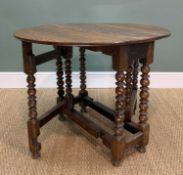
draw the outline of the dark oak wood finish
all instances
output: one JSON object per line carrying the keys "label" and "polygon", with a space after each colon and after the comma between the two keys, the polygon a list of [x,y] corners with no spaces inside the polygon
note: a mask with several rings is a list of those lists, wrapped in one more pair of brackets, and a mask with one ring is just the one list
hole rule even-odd
{"label": "dark oak wood finish", "polygon": [[138,60],[139,59],[134,60],[134,64],[133,67],[134,65],[133,72],[133,89],[137,90],[138,88],[138,69],[139,65]]}
{"label": "dark oak wood finish", "polygon": [[53,59],[57,58],[57,53],[54,49],[53,51],[50,51],[46,53],[44,53],[40,55],[35,56],[35,59],[34,57],[37,66],[38,65],[39,65],[49,61]]}
{"label": "dark oak wood finish", "polygon": [[35,79],[34,73],[35,75],[36,71],[36,65],[34,57],[32,53],[32,44],[28,43],[22,42],[23,54],[24,67],[24,71],[27,75],[28,89],[27,94],[28,92],[28,97],[29,115],[29,119],[27,123],[28,127],[29,143],[29,147],[32,154],[32,157],[36,159],[36,158],[40,157],[40,153],[41,145],[38,141],[38,137],[40,133],[40,129],[38,120],[37,119],[37,115],[36,98]]}
{"label": "dark oak wood finish", "polygon": [[112,110],[112,109],[97,101],[95,101],[91,98],[86,96],[86,97],[79,98],[81,99],[79,100],[84,102],[86,106],[88,106],[93,109],[99,113],[103,115],[107,118],[113,121],[114,121],[115,114],[115,110]]}
{"label": "dark oak wood finish", "polygon": [[129,65],[126,73],[126,77],[125,82],[126,80],[126,105],[125,116],[125,120],[126,122],[131,121],[131,114],[132,116],[130,108],[131,96],[133,88],[132,85],[132,80],[133,76],[132,78],[133,66],[133,61],[131,58],[129,61]]}
{"label": "dark oak wood finish", "polygon": [[134,24],[109,24],[102,24],[64,24],[46,25],[19,30],[13,35],[19,39],[28,42],[38,43],[42,44],[59,45],[71,45],[69,46],[76,45],[80,46],[83,45],[88,46],[95,45],[93,46],[99,45],[103,46],[112,45],[122,45],[139,43],[150,42],[170,35],[170,32],[166,29],[159,27],[146,25]]}
{"label": "dark oak wood finish", "polygon": [[[14,35],[22,41],[24,71],[27,75],[28,89],[28,98],[29,114],[28,127],[29,145],[33,158],[38,158],[40,154],[41,145],[38,141],[38,137],[40,133],[40,128],[42,127],[54,117],[59,114],[61,120],[64,119],[63,115],[67,116],[92,135],[97,138],[101,138],[104,145],[110,149],[112,154],[112,164],[118,166],[123,158],[124,150],[135,145],[140,152],[145,152],[149,139],[149,127],[147,114],[149,91],[149,79],[150,65],[153,61],[154,47],[155,40],[169,36],[170,32],[166,29],[158,27],[144,25],[130,24],[61,24],[59,25],[48,25],[19,30]],[[86,87],[86,64],[85,51],[87,50],[97,52],[101,52],[112,57],[112,67],[116,73],[115,77],[116,79],[116,105],[115,109],[111,109],[103,104],[89,97]],[[57,76],[57,86],[58,92],[57,104],[45,113],[38,117],[36,103],[35,74],[37,65],[42,64],[56,58]],[[75,104],[80,104],[82,112],[87,112],[85,107],[90,107],[112,121],[114,125],[114,133],[110,134],[74,108]],[[72,93],[72,60],[72,46],[79,46],[80,56],[80,88],[78,96],[74,97]],[[32,52],[32,43],[50,44],[54,46],[54,50],[49,52],[34,56]],[[132,116],[135,112],[137,101],[138,80],[139,64],[141,64],[140,97],[139,110],[139,123],[133,122]],[[63,58],[65,61],[65,89],[64,85]],[[131,135],[126,134],[127,132]]]}
{"label": "dark oak wood finish", "polygon": [[123,123],[124,117],[125,101],[125,90],[124,85],[125,75],[123,71],[118,71],[116,74],[116,86],[117,84],[116,91],[116,110],[115,108],[116,112],[115,121],[116,122],[115,133],[116,136],[122,136],[123,134]]}
{"label": "dark oak wood finish", "polygon": [[57,86],[58,92],[57,90],[58,97],[61,99],[59,100],[63,100],[64,96],[64,79],[63,75],[64,77],[63,68],[63,63],[61,53],[61,49],[58,47],[56,47],[57,55],[56,62],[57,70],[56,74],[57,72],[57,84],[58,88]]}
{"label": "dark oak wood finish", "polygon": [[63,56],[65,59],[65,77],[66,75],[65,79],[66,78],[65,82],[66,86],[66,93],[65,97],[67,100],[67,105],[68,109],[72,110],[70,109],[72,109],[74,104],[73,100],[72,89],[72,69],[71,65],[72,61],[71,58],[72,60],[72,47],[68,46],[70,47],[65,47],[63,51]]}
{"label": "dark oak wood finish", "polygon": [[[57,86],[58,91],[57,92],[58,96],[57,99],[57,103],[61,102],[64,98],[64,80],[63,65],[62,52],[62,48],[60,47],[55,47],[56,55],[57,53],[56,57],[56,61],[57,73],[57,84],[58,88]],[[65,120],[64,114],[61,112],[59,115],[59,120],[63,121],[64,120]]]}
{"label": "dark oak wood finish", "polygon": [[[85,52],[85,48],[81,47],[79,48],[80,54],[80,88],[79,95],[83,97],[83,96],[87,96],[88,94],[87,90],[86,89],[86,66],[85,68],[86,63]],[[84,102],[82,101],[80,102],[81,112],[86,112],[86,106]]]}
{"label": "dark oak wood finish", "polygon": [[140,107],[139,116],[139,122],[140,130],[144,132],[144,135],[142,143],[139,146],[138,150],[141,152],[145,152],[145,147],[148,143],[149,139],[149,124],[147,122],[148,118],[147,118],[148,100],[149,94],[148,89],[149,91],[148,85],[150,84],[149,79],[149,75],[150,69],[149,65],[145,63],[145,60],[144,62],[141,69],[142,73],[142,78],[140,82],[141,84],[140,100],[139,109]]}
{"label": "dark oak wood finish", "polygon": [[115,92],[116,90],[116,107],[115,112],[116,110],[115,119],[115,124],[114,135],[113,139],[111,143],[112,161],[113,165],[119,165],[120,162],[123,156],[124,151],[125,147],[125,143],[124,128],[123,126],[124,124],[123,120],[124,122],[125,103],[125,89],[124,84],[125,86],[124,80],[125,82],[125,76],[124,71],[117,70],[116,77],[116,84],[117,86]]}
{"label": "dark oak wood finish", "polygon": [[58,103],[58,104],[54,106],[48,111],[42,115],[38,118],[40,128],[41,127],[43,126],[48,122],[54,117],[58,114],[63,113],[63,110],[66,106],[66,101],[64,100],[59,102]]}
{"label": "dark oak wood finish", "polygon": [[79,51],[80,49],[80,87],[81,91],[80,89],[79,93],[81,96],[85,96],[89,94],[88,93],[86,89],[86,70],[85,65],[86,65],[85,61],[86,63],[85,54],[85,48],[80,47]]}

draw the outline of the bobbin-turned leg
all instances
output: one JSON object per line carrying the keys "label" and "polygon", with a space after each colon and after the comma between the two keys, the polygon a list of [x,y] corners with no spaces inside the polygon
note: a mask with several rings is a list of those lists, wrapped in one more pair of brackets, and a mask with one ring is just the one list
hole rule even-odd
{"label": "bobbin-turned leg", "polygon": [[[138,69],[139,65],[138,61],[139,63],[138,59],[136,59],[134,60],[133,69],[133,78],[132,82],[133,84],[133,88],[134,90],[138,90]],[[136,100],[133,112],[135,115],[135,113],[137,106],[137,100]]]}
{"label": "bobbin-turned leg", "polygon": [[[86,63],[85,52],[85,48],[80,47],[79,52],[80,50],[80,89],[79,94],[82,98],[83,97],[88,95],[88,93],[86,89],[86,66],[85,68]],[[87,112],[86,110],[86,106],[84,102],[82,101],[80,102],[81,112]]]}
{"label": "bobbin-turned leg", "polygon": [[141,86],[140,89],[141,89],[140,94],[140,100],[139,109],[140,107],[139,116],[139,126],[140,130],[144,133],[143,140],[139,145],[137,148],[139,152],[143,152],[142,153],[146,151],[145,147],[148,143],[149,139],[149,124],[147,122],[148,119],[147,114],[148,105],[149,89],[148,87],[150,83],[149,79],[149,75],[150,69],[148,62],[147,64],[145,60],[146,59],[142,60],[142,64],[143,64],[141,68],[142,75],[140,76],[142,77],[140,82]]}
{"label": "bobbin-turned leg", "polygon": [[129,122],[131,121],[131,117],[132,117],[130,104],[132,91],[133,90],[132,87],[133,89],[132,84],[132,80],[133,66],[133,62],[132,58],[129,62],[128,68],[126,74],[125,83],[126,81],[126,106],[125,110],[126,108],[125,113],[125,122]]}
{"label": "bobbin-turned leg", "polygon": [[40,128],[39,123],[37,119],[37,115],[36,98],[35,79],[34,73],[35,75],[36,71],[36,66],[34,58],[32,52],[32,44],[30,43],[22,42],[23,53],[24,67],[24,71],[27,75],[28,89],[27,94],[28,92],[28,97],[29,115],[29,119],[27,123],[28,128],[29,146],[30,150],[32,154],[32,157],[36,159],[36,158],[40,157],[40,153],[41,145],[38,141],[38,137],[40,133]]}
{"label": "bobbin-turned leg", "polygon": [[112,160],[112,162],[114,166],[118,166],[120,163],[122,159],[124,154],[126,141],[125,142],[124,126],[124,122],[125,102],[125,75],[124,71],[126,71],[128,67],[129,63],[128,48],[127,46],[123,46],[121,47],[115,51],[115,53],[112,58],[112,64],[113,68],[116,72],[115,79],[116,77],[116,84],[117,86],[115,90],[116,94],[115,113],[115,126],[114,133],[111,144]]}
{"label": "bobbin-turned leg", "polygon": [[[57,92],[58,96],[57,99],[57,103],[63,100],[64,98],[64,79],[63,75],[64,77],[63,69],[62,54],[61,47],[55,47],[55,48],[57,52],[56,64],[57,68],[57,84],[58,88],[57,86],[58,91]],[[62,113],[59,114],[59,119],[60,121],[64,121],[65,119],[64,114]]]}
{"label": "bobbin-turned leg", "polygon": [[70,110],[72,110],[74,105],[72,91],[72,69],[71,65],[72,53],[72,47],[68,46],[64,46],[63,49],[63,56],[65,59],[65,77],[66,89],[66,93],[65,98],[67,101],[67,108]]}
{"label": "bobbin-turned leg", "polygon": [[29,114],[30,119],[29,120],[27,124],[28,124],[28,130],[29,140],[29,144],[30,150],[32,154],[32,157],[36,159],[36,158],[40,157],[40,152],[41,146],[39,142],[38,141],[38,136],[40,133],[40,129],[39,124],[37,120],[37,116],[36,99],[36,91],[34,87],[35,87],[35,78],[33,74],[29,74],[27,78],[28,86],[28,96]]}
{"label": "bobbin-turned leg", "polygon": [[132,81],[133,85],[133,89],[137,90],[138,88],[138,74],[139,60],[137,59],[135,59],[133,63],[133,80]]}
{"label": "bobbin-turned leg", "polygon": [[116,74],[116,84],[117,86],[115,92],[116,90],[116,105],[115,103],[116,108],[115,125],[114,137],[111,145],[112,157],[112,161],[113,165],[118,166],[120,162],[122,159],[124,151],[125,145],[123,132],[124,132],[123,124],[124,118],[125,100],[125,90],[124,85],[125,85],[124,81],[125,79],[125,75],[123,71],[118,71]]}

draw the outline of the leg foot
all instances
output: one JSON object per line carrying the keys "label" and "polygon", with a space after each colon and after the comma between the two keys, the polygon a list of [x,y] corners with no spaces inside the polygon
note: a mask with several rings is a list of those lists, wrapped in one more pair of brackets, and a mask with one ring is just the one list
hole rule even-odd
{"label": "leg foot", "polygon": [[85,113],[87,112],[86,105],[85,104],[81,102],[79,105],[80,105],[80,112]]}
{"label": "leg foot", "polygon": [[32,157],[33,159],[37,159],[41,157],[40,156],[41,145],[38,141],[36,144],[35,142],[35,150],[37,151],[33,152],[32,153]]}
{"label": "leg foot", "polygon": [[61,121],[65,121],[66,119],[64,115],[65,114],[59,114],[58,120],[59,119]]}
{"label": "leg foot", "polygon": [[80,110],[81,113],[86,113],[87,111],[85,106],[83,109],[83,106]]}
{"label": "leg foot", "polygon": [[111,144],[112,161],[112,164],[115,166],[119,166],[123,158],[124,153],[125,149],[125,139],[123,137],[119,136],[114,136],[114,138]]}
{"label": "leg foot", "polygon": [[135,148],[141,153],[145,153],[146,151],[146,146],[142,145],[139,145]]}
{"label": "leg foot", "polygon": [[34,155],[32,153],[32,158],[35,159],[39,159],[40,157],[40,153],[38,153]]}
{"label": "leg foot", "polygon": [[113,166],[117,166],[116,167],[120,165],[121,161],[117,160],[112,160],[112,162]]}
{"label": "leg foot", "polygon": [[32,154],[32,158],[36,159],[40,157],[41,144],[38,141],[38,136],[40,135],[40,131],[38,122],[35,120],[29,120],[28,123],[28,129],[29,143],[29,147]]}

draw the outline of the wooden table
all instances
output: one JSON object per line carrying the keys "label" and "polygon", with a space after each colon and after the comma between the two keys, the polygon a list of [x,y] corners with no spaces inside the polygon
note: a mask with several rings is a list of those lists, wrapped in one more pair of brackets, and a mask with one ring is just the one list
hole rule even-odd
{"label": "wooden table", "polygon": [[[63,120],[65,115],[70,118],[96,138],[101,138],[104,145],[111,149],[113,165],[118,165],[122,159],[125,149],[134,146],[141,152],[145,152],[145,148],[149,140],[149,127],[147,115],[149,91],[148,93],[150,65],[153,61],[154,46],[155,40],[170,36],[170,32],[166,29],[158,27],[152,26],[132,24],[58,24],[54,25],[46,25],[29,28],[16,31],[14,35],[16,38],[20,39],[22,43],[24,71],[27,75],[28,89],[28,96],[29,116],[28,125],[29,145],[33,158],[38,158],[40,154],[41,145],[38,141],[38,137],[40,133],[40,128],[58,114],[60,115],[60,119]],[[98,51],[104,54],[111,56],[112,60],[112,67],[116,73],[115,77],[116,79],[116,101],[114,110],[109,108],[103,104],[95,101],[88,94],[86,86],[85,50]],[[35,73],[37,72],[36,66],[44,63],[56,58],[58,94],[57,104],[44,114],[38,117],[36,105]],[[80,90],[77,96],[73,96],[72,91],[71,63],[73,46],[79,47],[80,55]],[[86,107],[90,107],[114,122],[114,134],[111,134],[92,121],[85,117]],[[136,97],[138,86],[138,72],[139,62],[141,65],[141,69],[139,113],[139,122],[136,123],[131,120],[132,116],[135,112],[137,102]],[[53,45],[54,50],[35,56],[32,51],[32,43],[36,43],[49,45]],[[65,60],[65,89],[64,86],[63,59]],[[75,110],[75,104],[80,104],[81,112]],[[131,133],[130,136],[125,134],[126,131]]]}

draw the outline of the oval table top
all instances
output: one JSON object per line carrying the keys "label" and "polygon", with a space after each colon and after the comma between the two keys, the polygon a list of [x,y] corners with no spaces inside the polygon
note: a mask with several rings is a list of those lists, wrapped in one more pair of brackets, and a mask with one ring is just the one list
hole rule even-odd
{"label": "oval table top", "polygon": [[106,23],[102,23],[88,24],[84,23],[80,24],[69,23],[71,24],[55,24],[45,25],[18,30],[14,34],[15,37],[23,41],[34,43],[46,44],[55,45],[63,45],[72,46],[77,45],[81,46],[81,45],[85,46],[110,45],[122,45],[140,43],[148,42],[156,40],[164,37],[168,37],[170,35],[170,31],[164,28],[153,26],[137,24],[128,24]]}

